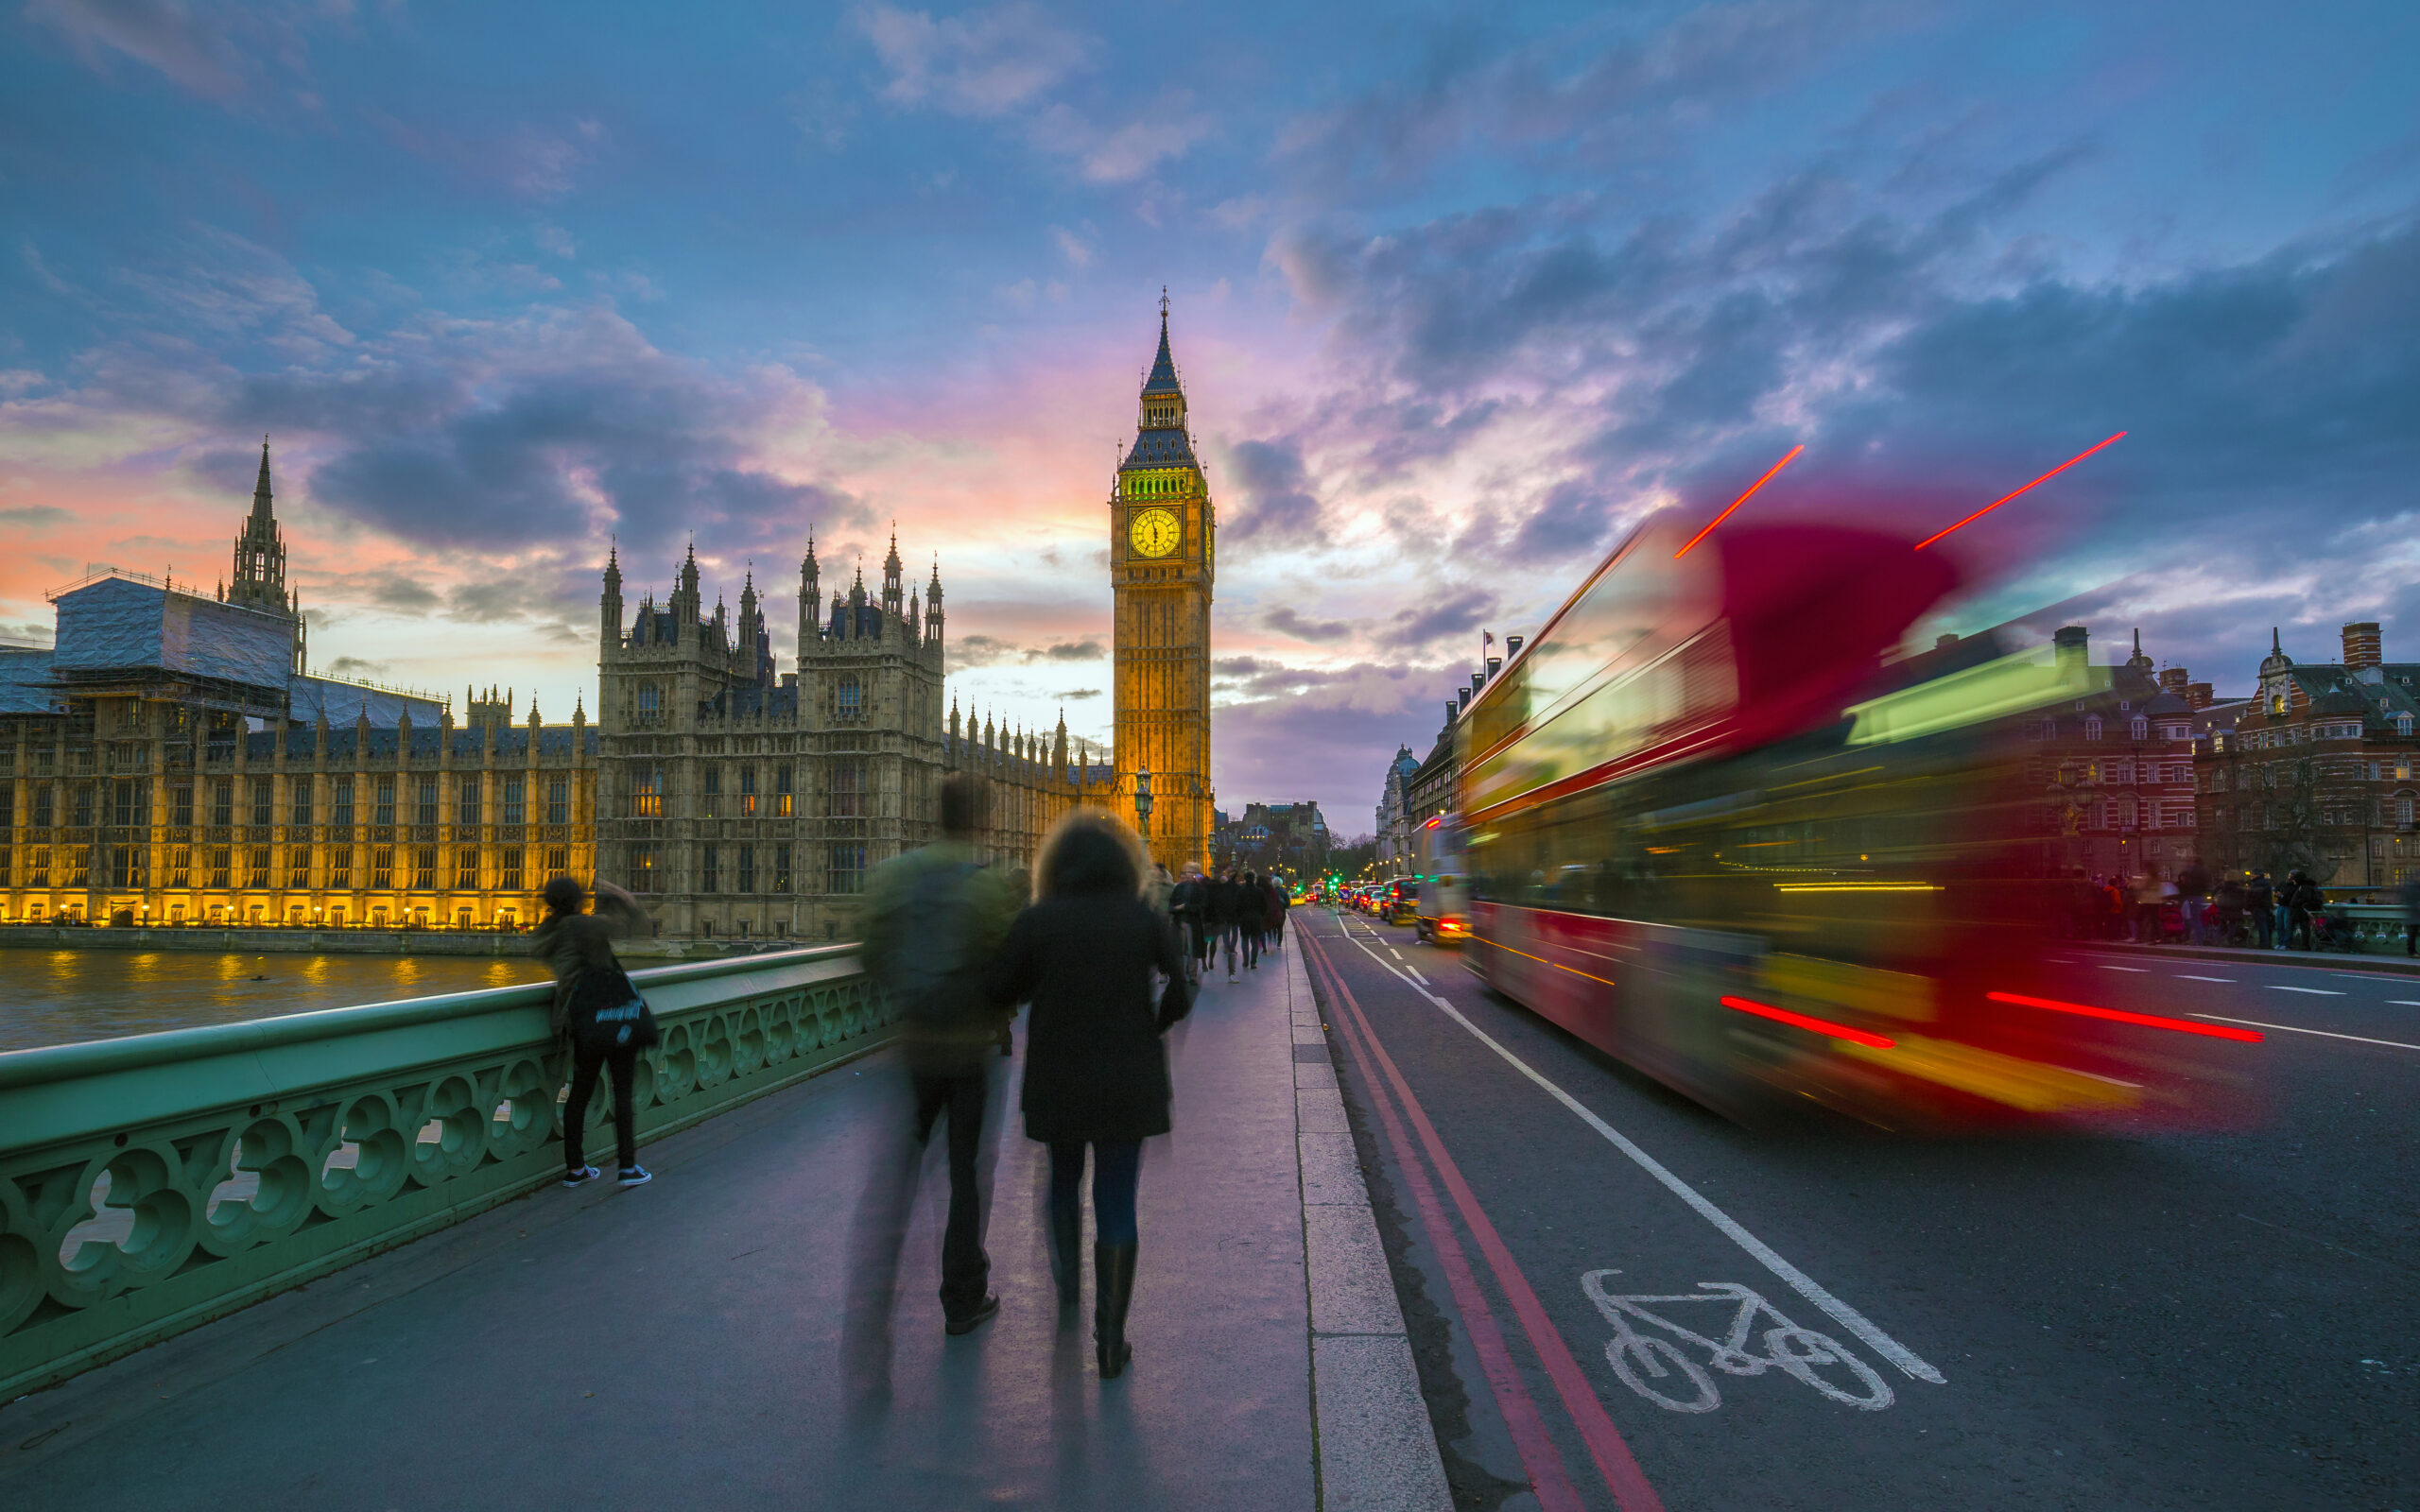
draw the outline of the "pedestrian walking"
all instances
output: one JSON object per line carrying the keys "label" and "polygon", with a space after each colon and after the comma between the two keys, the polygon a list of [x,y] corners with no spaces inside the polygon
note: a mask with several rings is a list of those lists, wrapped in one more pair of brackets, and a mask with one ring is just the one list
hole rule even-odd
{"label": "pedestrian walking", "polygon": [[1270,950],[1281,950],[1289,899],[1283,885],[1272,877],[1265,881],[1264,889],[1266,903],[1264,918],[1268,945]]}
{"label": "pedestrian walking", "polygon": [[1180,938],[1180,945],[1185,956],[1186,976],[1190,985],[1199,988],[1210,948],[1209,911],[1209,886],[1198,862],[1187,862],[1184,876],[1170,892],[1169,914]]}
{"label": "pedestrian walking", "polygon": [[950,1198],[942,1243],[941,1295],[946,1332],[963,1335],[997,1313],[998,1299],[989,1293],[977,1159],[989,1093],[989,1055],[1008,1018],[988,993],[987,971],[1017,909],[1011,883],[974,861],[972,843],[980,822],[984,790],[971,774],[954,774],[942,783],[942,841],[884,862],[867,878],[862,930],[864,963],[899,1015],[901,1050],[910,1088],[916,1143],[922,1146],[945,1116]]}
{"label": "pedestrian walking", "polygon": [[2276,891],[2266,870],[2255,871],[2246,890],[2246,906],[2254,926],[2256,949],[2269,950],[2275,948],[2280,910],[2277,906]]}
{"label": "pedestrian walking", "polygon": [[1220,949],[1224,955],[1228,980],[1231,985],[1239,980],[1236,971],[1237,936],[1241,919],[1241,891],[1232,868],[1224,868],[1210,887],[1209,916]]}
{"label": "pedestrian walking", "polygon": [[2311,934],[2311,914],[2322,906],[2322,894],[2314,883],[2305,874],[2298,870],[2290,877],[2286,898],[2289,934],[2293,949],[2309,950],[2314,948]]}
{"label": "pedestrian walking", "polygon": [[1255,970],[1265,936],[1265,897],[1257,874],[1246,870],[1238,880],[1236,901],[1238,932],[1245,971]]}
{"label": "pedestrian walking", "polygon": [[2163,885],[2154,873],[2147,871],[2140,875],[2133,891],[2133,938],[2137,944],[2157,944],[2161,938],[2160,910],[2163,900]]}
{"label": "pedestrian walking", "polygon": [[653,1179],[635,1157],[633,1082],[637,1055],[658,1041],[653,1018],[618,961],[611,942],[647,927],[647,915],[631,894],[601,880],[596,884],[595,912],[583,911],[588,899],[578,880],[563,875],[549,879],[543,895],[546,915],[531,935],[531,952],[546,963],[556,979],[549,1023],[558,1041],[566,1046],[573,1074],[563,1109],[565,1187],[579,1186],[602,1176],[583,1156],[585,1112],[602,1072],[610,1075],[616,1132],[619,1185],[632,1188]]}
{"label": "pedestrian walking", "polygon": [[995,1003],[1032,1002],[1022,1104],[1027,1136],[1049,1147],[1051,1268],[1063,1309],[1080,1301],[1080,1200],[1087,1148],[1092,1159],[1096,1356],[1103,1381],[1120,1376],[1132,1353],[1124,1332],[1134,1286],[1139,1242],[1136,1204],[1142,1140],[1170,1132],[1171,1084],[1162,1037],[1191,1006],[1173,930],[1138,896],[1143,870],[1142,846],[1130,829],[1098,811],[1078,810],[1062,819],[1045,845],[1040,865],[1041,898],[1018,916],[990,974]]}
{"label": "pedestrian walking", "polygon": [[2240,943],[2245,917],[2247,891],[2243,882],[2230,873],[2220,882],[2216,895],[2217,920],[2216,944],[2233,946]]}
{"label": "pedestrian walking", "polygon": [[2207,915],[2211,882],[2208,872],[2195,859],[2179,871],[2175,881],[2186,926],[2187,942],[2196,946],[2210,944]]}

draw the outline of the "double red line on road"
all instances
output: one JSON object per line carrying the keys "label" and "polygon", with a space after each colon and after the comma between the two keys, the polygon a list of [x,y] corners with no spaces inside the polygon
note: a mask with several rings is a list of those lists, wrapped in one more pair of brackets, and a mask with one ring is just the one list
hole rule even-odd
{"label": "double red line on road", "polygon": [[1542,1504],[1551,1512],[1582,1505],[1461,1246],[1394,1108],[1397,1101],[1482,1253],[1622,1512],[1661,1512],[1663,1504],[1476,1196],[1324,949],[1305,932],[1305,959],[1321,969],[1331,995],[1345,1012],[1333,1015],[1363,1075],[1433,1246],[1446,1269],[1448,1283]]}

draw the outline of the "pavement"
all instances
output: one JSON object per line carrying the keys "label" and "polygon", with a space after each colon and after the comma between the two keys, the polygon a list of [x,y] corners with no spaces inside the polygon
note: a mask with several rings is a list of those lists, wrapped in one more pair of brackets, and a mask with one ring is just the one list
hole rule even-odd
{"label": "pavement", "polygon": [[[1359,917],[1298,909],[1381,1232],[1457,1508],[2420,1508],[2420,984],[2332,958],[2208,960],[2078,946],[2053,951],[2056,988],[2077,1001],[2261,1027],[2262,1042],[2222,1046],[2264,1110],[2234,1127],[1919,1142],[1818,1119],[1759,1133],[1729,1124],[1480,988],[1456,955]],[[1623,1349],[1623,1332],[1661,1334],[1609,1297],[1682,1323],[1705,1343]],[[1714,1349],[1752,1296],[1754,1326],[1725,1368]],[[1800,1368],[1775,1367],[1769,1329],[1793,1328]]]}
{"label": "pavement", "polygon": [[648,1147],[651,1186],[552,1189],[0,1409],[0,1505],[15,1509],[296,1507],[566,1509],[727,1507],[1382,1508],[1444,1512],[1444,1474],[1298,950],[1286,950],[1235,986],[1214,979],[1168,1040],[1176,1094],[1175,1134],[1147,1144],[1141,1185],[1141,1257],[1125,1378],[1098,1381],[1090,1342],[1090,1276],[1080,1314],[1061,1315],[1051,1294],[1042,1217],[1047,1160],[1022,1133],[1013,1107],[1017,1062],[1000,1062],[991,1143],[989,1249],[1001,1314],[971,1335],[945,1338],[935,1291],[946,1179],[936,1138],[905,1238],[887,1348],[854,1377],[840,1363],[859,1193],[904,1137],[898,1067],[882,1052]]}

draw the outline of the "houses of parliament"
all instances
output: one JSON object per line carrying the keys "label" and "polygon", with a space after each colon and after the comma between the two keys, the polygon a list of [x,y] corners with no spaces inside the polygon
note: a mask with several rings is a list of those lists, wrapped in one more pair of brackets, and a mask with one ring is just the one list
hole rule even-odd
{"label": "houses of parliament", "polygon": [[1115,757],[1071,749],[1063,720],[1047,735],[975,722],[945,699],[945,623],[941,568],[911,588],[894,534],[878,582],[825,580],[810,539],[798,567],[794,666],[777,668],[769,627],[775,599],[746,576],[735,618],[718,596],[711,611],[693,550],[664,594],[628,600],[617,549],[602,568],[596,721],[515,721],[510,699],[471,692],[463,704],[309,674],[300,598],[285,585],[285,545],[274,516],[268,449],[228,577],[212,592],[113,569],[53,593],[59,624],[53,646],[0,647],[0,922],[518,929],[536,919],[543,885],[555,873],[617,881],[634,891],[666,938],[848,938],[865,875],[884,859],[938,838],[938,783],[951,770],[982,773],[990,795],[978,850],[996,865],[1029,868],[1047,826],[1073,805],[1096,802],[1134,821],[1143,772],[1150,772],[1149,846],[1171,869],[1205,854],[1211,816],[1207,653],[1216,518],[1191,437],[1162,301],[1160,345],[1139,397],[1136,439],[1121,458],[1108,503],[1115,674]]}

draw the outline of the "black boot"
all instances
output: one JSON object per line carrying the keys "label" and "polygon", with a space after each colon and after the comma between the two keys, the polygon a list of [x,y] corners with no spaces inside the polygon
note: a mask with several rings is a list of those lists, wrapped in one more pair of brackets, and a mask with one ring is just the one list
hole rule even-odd
{"label": "black boot", "polygon": [[1049,1248],[1051,1270],[1061,1309],[1074,1308],[1080,1300],[1080,1264],[1081,1220],[1080,1210],[1072,1208],[1063,1213],[1054,1211],[1049,1215]]}
{"label": "black boot", "polygon": [[1096,1350],[1101,1380],[1112,1380],[1122,1374],[1132,1357],[1132,1349],[1125,1337],[1125,1328],[1135,1275],[1137,1245],[1096,1245],[1094,1249],[1097,1291],[1096,1313]]}

